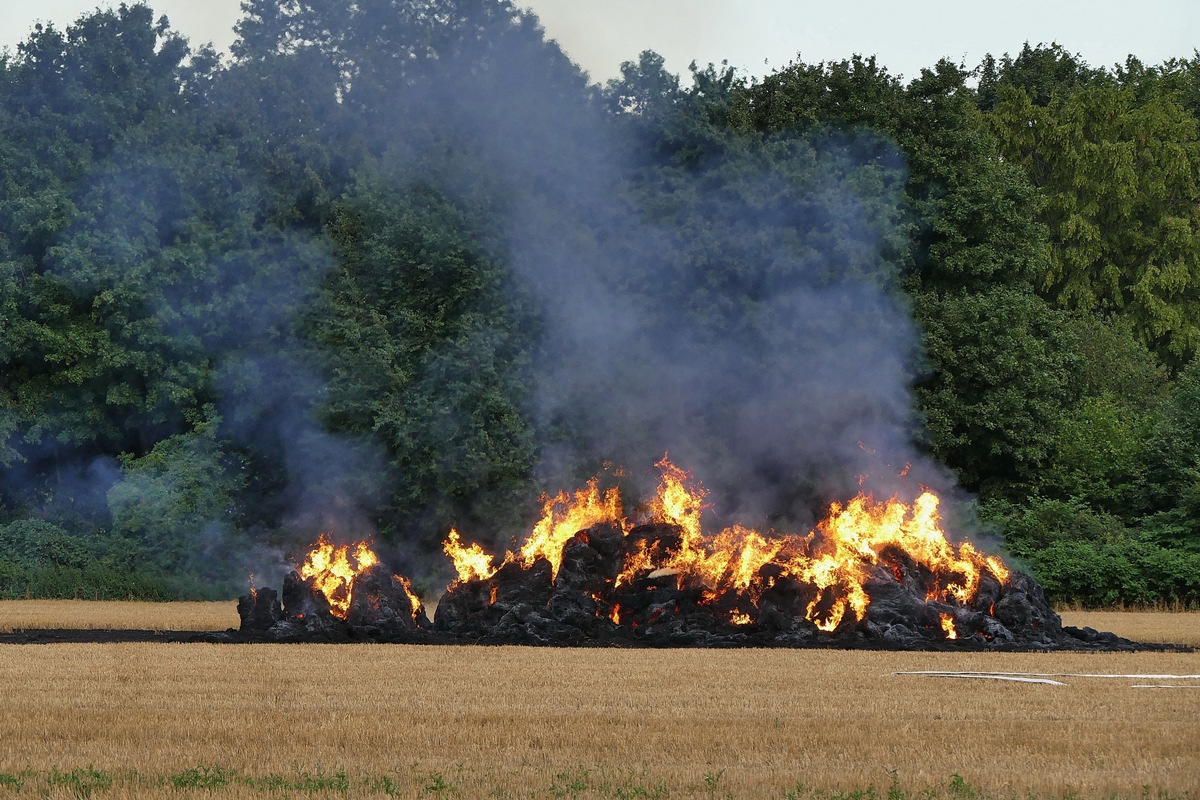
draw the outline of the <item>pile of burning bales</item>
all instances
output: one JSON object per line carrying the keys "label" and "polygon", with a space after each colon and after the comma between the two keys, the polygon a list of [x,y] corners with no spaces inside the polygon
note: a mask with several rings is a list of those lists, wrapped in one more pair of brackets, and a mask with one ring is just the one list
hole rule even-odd
{"label": "pile of burning bales", "polygon": [[324,536],[283,582],[282,595],[264,587],[239,598],[240,639],[271,641],[356,641],[501,643],[576,646],[582,645],[851,647],[889,649],[1132,649],[1137,645],[1113,635],[1064,627],[1035,580],[965,542],[952,544],[940,527],[937,496],[926,490],[909,503],[861,494],[845,504],[832,503],[828,515],[807,534],[767,534],[736,526],[709,535],[700,527],[706,492],[664,457],[658,491],[636,523],[625,518],[618,488],[600,489],[596,479],[577,492],[544,499],[543,516],[518,550],[497,559],[452,529],[443,545],[459,576],[440,598],[432,623],[409,581],[382,564],[366,542],[337,546]]}

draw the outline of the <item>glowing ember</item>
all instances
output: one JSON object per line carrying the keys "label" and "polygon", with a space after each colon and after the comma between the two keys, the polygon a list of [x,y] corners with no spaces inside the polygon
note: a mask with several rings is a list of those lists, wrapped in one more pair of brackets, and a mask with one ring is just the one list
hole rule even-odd
{"label": "glowing ember", "polygon": [[334,546],[326,534],[322,534],[308,554],[304,563],[298,567],[300,576],[305,579],[311,579],[327,600],[332,614],[341,619],[345,619],[349,611],[354,578],[368,568],[378,563],[378,558],[365,541],[357,542],[351,555],[350,545]]}

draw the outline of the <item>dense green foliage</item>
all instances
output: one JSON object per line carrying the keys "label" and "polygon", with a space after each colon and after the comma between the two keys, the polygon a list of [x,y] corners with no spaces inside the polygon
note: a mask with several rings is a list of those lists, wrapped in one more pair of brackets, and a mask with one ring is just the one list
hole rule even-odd
{"label": "dense green foliage", "polygon": [[433,582],[440,539],[452,524],[502,542],[527,521],[539,491],[567,486],[609,459],[634,467],[669,448],[713,484],[729,511],[749,508],[777,522],[802,522],[865,469],[917,460],[933,482],[943,464],[1056,599],[1098,604],[1200,600],[1200,58],[1094,69],[1055,44],[987,60],[973,73],[943,60],[906,83],[870,58],[787,66],[756,81],[725,67],[692,68],[689,85],[647,51],[604,87],[596,86],[509,0],[335,4],[247,2],[232,60],[191,48],[143,4],[89,14],[65,31],[40,27],[0,64],[0,595],[174,597],[230,592],[247,569],[331,525],[375,538]]}

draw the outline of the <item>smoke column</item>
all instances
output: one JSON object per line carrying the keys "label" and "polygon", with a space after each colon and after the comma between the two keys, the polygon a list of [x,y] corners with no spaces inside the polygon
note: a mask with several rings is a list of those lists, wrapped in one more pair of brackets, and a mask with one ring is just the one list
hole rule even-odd
{"label": "smoke column", "polygon": [[[504,204],[506,227],[496,252],[536,297],[545,323],[530,411],[543,433],[542,478],[552,490],[572,485],[606,460],[640,474],[666,452],[706,483],[721,516],[762,517],[802,524],[828,499],[857,492],[859,475],[868,474],[876,491],[891,493],[897,475],[911,463],[910,484],[946,485],[942,470],[918,456],[910,387],[917,355],[915,330],[897,287],[898,270],[888,256],[898,236],[904,167],[896,147],[869,132],[819,132],[777,141],[719,141],[700,133],[685,162],[677,154],[639,163],[634,155],[660,124],[672,125],[674,97],[615,121],[596,102],[582,103],[556,48],[511,30],[463,46],[454,59],[440,59],[427,96],[410,96],[407,108],[427,126],[470,141],[482,162],[515,176]],[[460,164],[437,175],[443,189],[465,198],[478,190]]]}

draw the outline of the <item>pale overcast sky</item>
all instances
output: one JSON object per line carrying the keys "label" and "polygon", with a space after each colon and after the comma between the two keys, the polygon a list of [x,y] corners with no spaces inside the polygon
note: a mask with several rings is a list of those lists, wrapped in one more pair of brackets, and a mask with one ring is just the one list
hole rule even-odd
{"label": "pale overcast sky", "polygon": [[[985,53],[1016,53],[1024,42],[1058,42],[1096,66],[1111,66],[1132,53],[1153,64],[1174,56],[1191,57],[1200,44],[1200,3],[1195,0],[1145,0],[1139,3],[1111,0],[1018,0],[983,2],[968,0],[821,0],[516,0],[537,13],[550,36],[598,82],[617,74],[619,64],[650,48],[666,56],[668,69],[683,74],[692,60],[704,64],[726,60],[744,72],[759,76],[785,65],[799,54],[807,62],[844,59],[855,53],[875,54],[890,71],[909,79],[944,56],[974,68]],[[240,14],[240,0],[152,0],[152,9],[171,18],[172,26],[196,44],[210,41],[225,51],[232,40],[232,25]],[[0,0],[0,45],[12,47],[27,36],[36,20],[50,20],[61,28],[91,10],[117,4],[104,0]]]}

